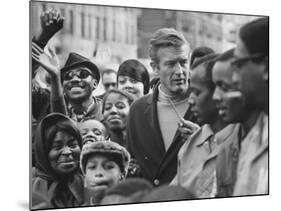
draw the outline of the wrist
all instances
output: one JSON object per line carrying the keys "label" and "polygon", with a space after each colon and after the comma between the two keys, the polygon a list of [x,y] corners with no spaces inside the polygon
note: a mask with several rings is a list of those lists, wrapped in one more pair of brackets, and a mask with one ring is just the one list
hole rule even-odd
{"label": "wrist", "polygon": [[44,48],[47,44],[50,39],[51,39],[54,34],[54,33],[47,31],[43,30],[42,29],[40,33],[37,37],[36,35],[36,39],[35,39],[38,45],[42,48]]}

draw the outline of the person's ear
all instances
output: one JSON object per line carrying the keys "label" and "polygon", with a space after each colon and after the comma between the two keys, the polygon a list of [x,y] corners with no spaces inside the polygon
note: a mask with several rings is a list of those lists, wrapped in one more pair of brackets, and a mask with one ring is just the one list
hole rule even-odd
{"label": "person's ear", "polygon": [[93,79],[91,83],[92,83],[92,90],[95,90],[97,87],[98,83],[96,79]]}

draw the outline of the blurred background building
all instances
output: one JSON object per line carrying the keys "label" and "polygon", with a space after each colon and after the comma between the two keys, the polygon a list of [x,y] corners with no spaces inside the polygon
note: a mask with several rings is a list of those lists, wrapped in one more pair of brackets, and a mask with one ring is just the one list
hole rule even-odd
{"label": "blurred background building", "polygon": [[183,11],[161,10],[143,9],[138,21],[138,57],[142,59],[142,61],[148,64],[149,62],[148,50],[149,46],[149,40],[154,32],[158,29],[164,27],[171,27],[182,32],[190,44],[192,49],[193,49],[199,46],[207,46],[219,53],[234,47],[237,32],[243,24],[257,18],[256,16],[232,15],[213,13]]}
{"label": "blurred background building", "polygon": [[130,58],[137,58],[137,22],[140,10],[132,8],[111,7],[88,5],[54,3],[32,2],[31,12],[32,16],[31,23],[32,35],[37,35],[40,31],[40,15],[44,11],[52,9],[58,10],[65,19],[63,29],[52,38],[50,45],[54,46],[56,51],[64,62],[69,52],[74,51],[94,60],[101,66],[106,65],[116,69],[121,62]]}
{"label": "blurred background building", "polygon": [[[159,29],[165,27],[171,27],[182,32],[191,45],[192,49],[199,46],[205,46],[210,47],[219,53],[234,47],[237,32],[241,25],[258,17],[255,16],[222,14],[202,12],[181,11],[157,9],[130,8],[109,6],[85,5],[64,3],[36,2],[33,1],[31,5],[31,35],[34,36],[40,32],[40,16],[44,10],[57,9],[65,19],[63,29],[54,36],[49,43],[56,51],[63,65],[70,51],[76,52],[89,58],[99,66],[101,71],[105,68],[111,68],[117,71],[119,65],[126,59],[139,59],[148,69],[151,75],[152,71],[149,65],[148,46],[149,40],[154,32]],[[97,93],[102,92],[102,87],[98,87]]]}

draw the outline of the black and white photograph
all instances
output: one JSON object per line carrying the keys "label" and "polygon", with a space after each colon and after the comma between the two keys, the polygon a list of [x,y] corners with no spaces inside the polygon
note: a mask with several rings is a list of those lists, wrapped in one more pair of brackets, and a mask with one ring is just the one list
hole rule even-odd
{"label": "black and white photograph", "polygon": [[30,136],[29,145],[30,163],[29,167],[30,185],[30,203],[28,207],[32,210],[89,207],[110,205],[111,209],[115,209],[116,205],[135,204],[177,201],[204,201],[208,199],[257,196],[261,198],[269,196],[269,24],[270,16],[266,14],[241,14],[224,11],[220,12],[138,7],[111,5],[42,1],[29,1],[30,20],[29,49]]}

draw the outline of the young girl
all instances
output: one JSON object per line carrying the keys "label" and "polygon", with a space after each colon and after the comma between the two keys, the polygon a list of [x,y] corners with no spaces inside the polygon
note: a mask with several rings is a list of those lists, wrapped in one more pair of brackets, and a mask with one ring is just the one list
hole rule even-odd
{"label": "young girl", "polygon": [[91,205],[97,205],[102,198],[105,191],[109,188],[115,185],[124,180],[127,174],[130,160],[130,155],[126,149],[118,144],[110,141],[99,141],[84,145],[81,155],[80,164],[82,172],[85,178],[84,180],[85,194],[85,202]]}
{"label": "young girl", "polygon": [[115,142],[123,146],[127,145],[126,144],[125,142],[126,134],[126,128],[127,118],[129,111],[130,106],[134,99],[132,96],[127,93],[120,90],[114,89],[115,90],[110,90],[104,97],[103,102],[103,106],[102,111],[104,118],[104,123],[106,126],[108,130],[111,141]]}
{"label": "young girl", "polygon": [[117,74],[118,89],[121,90],[128,92],[130,94],[134,95],[136,99],[137,99],[146,94],[149,92],[149,74],[145,66],[137,60],[131,59],[123,62],[119,67]]}

